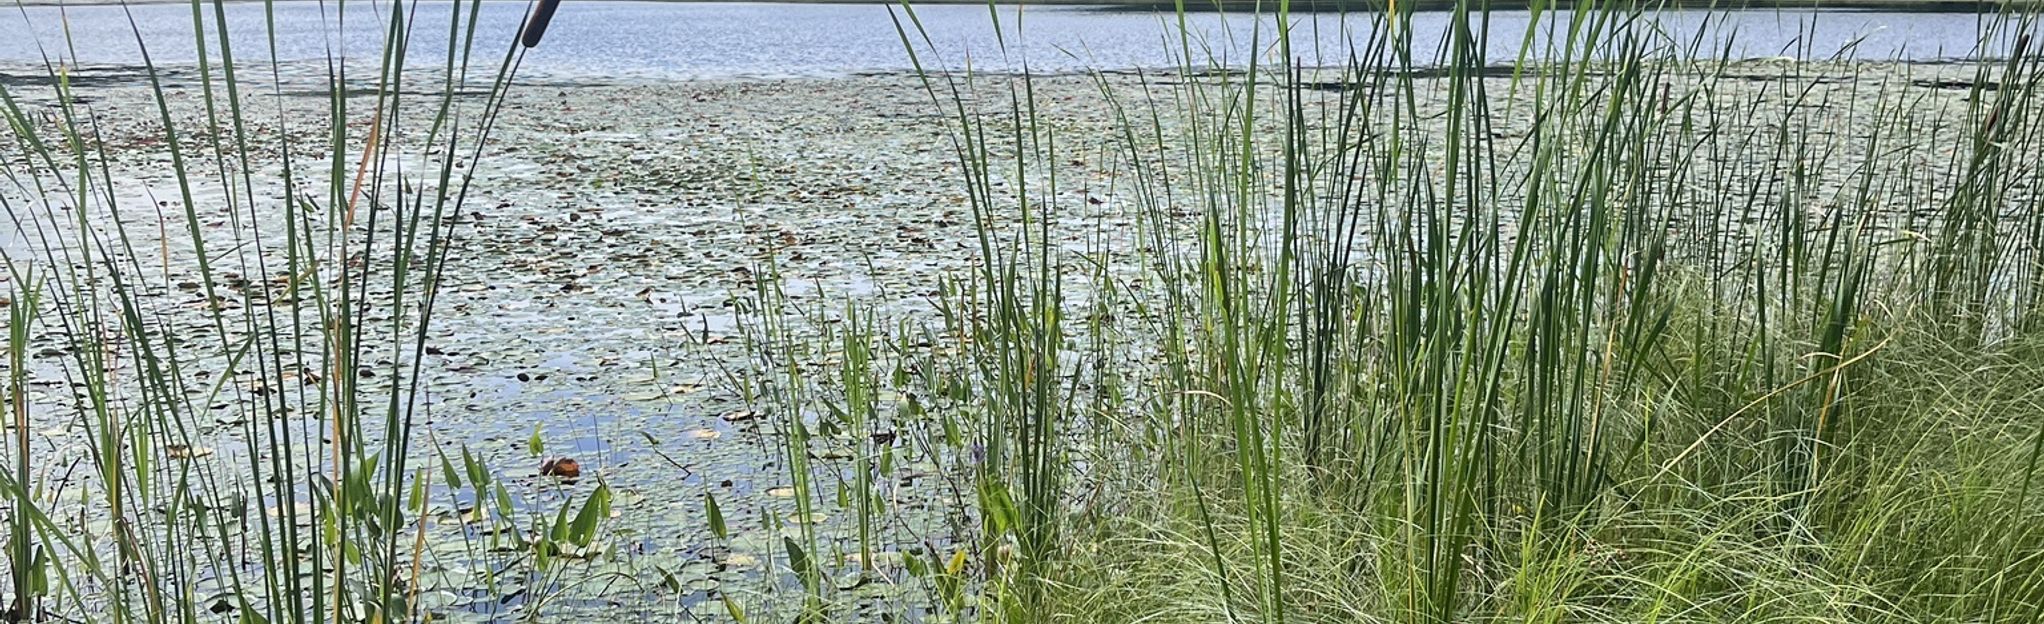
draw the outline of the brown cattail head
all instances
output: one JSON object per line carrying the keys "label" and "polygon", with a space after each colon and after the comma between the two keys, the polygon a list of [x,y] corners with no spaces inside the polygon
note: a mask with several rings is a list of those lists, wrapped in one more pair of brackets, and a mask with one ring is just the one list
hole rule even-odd
{"label": "brown cattail head", "polygon": [[524,47],[529,48],[536,47],[540,42],[553,16],[559,5],[560,0],[540,0],[521,31],[521,42]]}

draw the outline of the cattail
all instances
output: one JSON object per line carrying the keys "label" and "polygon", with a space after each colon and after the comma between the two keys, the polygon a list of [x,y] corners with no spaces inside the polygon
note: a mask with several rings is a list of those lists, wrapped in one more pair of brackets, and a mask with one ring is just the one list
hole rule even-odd
{"label": "cattail", "polygon": [[540,42],[561,0],[540,0],[522,30],[521,39],[522,45],[527,48],[536,47]]}

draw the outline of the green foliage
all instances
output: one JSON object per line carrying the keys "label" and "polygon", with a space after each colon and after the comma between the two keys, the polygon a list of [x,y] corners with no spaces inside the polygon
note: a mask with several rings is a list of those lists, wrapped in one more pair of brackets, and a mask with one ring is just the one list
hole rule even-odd
{"label": "green foliage", "polygon": [[[1295,49],[1286,2],[1250,32],[1251,66],[1228,72],[1181,6],[1174,71],[1094,77],[1112,132],[1074,137],[1032,73],[916,72],[942,122],[973,236],[970,267],[940,285],[927,324],[891,317],[885,305],[797,306],[769,255],[739,309],[749,357],[734,377],[789,506],[733,516],[704,488],[705,560],[733,568],[741,542],[767,557],[760,603],[732,581],[701,602],[737,622],[845,620],[870,586],[908,586],[928,621],[1267,622],[2035,622],[2044,611],[2044,495],[2034,491],[2044,447],[2044,219],[2035,16],[2015,11],[1982,20],[1982,42],[2011,42],[2006,58],[1951,66],[1729,62],[1706,36],[1667,32],[1645,4],[1611,1],[1536,6],[1529,32],[1493,32],[1483,5],[1455,5],[1437,49],[1418,42],[1412,3],[1349,15],[1358,45],[1335,53]],[[310,161],[247,92],[283,89],[274,57],[269,85],[238,77],[223,7],[195,2],[196,96],[149,63],[150,100],[185,231],[140,232],[121,217],[100,125],[59,65],[34,103],[0,84],[11,149],[9,217],[46,228],[55,241],[10,254],[7,469],[10,617],[118,622],[426,621],[418,593],[458,576],[491,601],[521,600],[534,619],[592,558],[631,559],[633,543],[607,524],[624,492],[503,476],[471,448],[415,447],[424,347],[471,175],[522,52],[507,47],[493,76],[468,77],[478,2],[455,3],[444,68],[406,68],[412,4],[379,5],[389,36],[370,76],[330,63],[322,153]],[[54,480],[30,442],[29,378],[47,373],[77,394],[41,407],[80,429],[78,476]],[[957,508],[904,514],[899,481],[940,481]],[[935,40],[907,4],[893,9],[904,49],[919,65]],[[152,252],[193,258],[189,286],[136,261]],[[205,462],[207,432],[224,427],[248,447]],[[681,567],[657,567],[660,592],[696,591]],[[1498,41],[1522,42],[1510,71],[1487,64]],[[157,306],[154,292],[189,293],[189,312]],[[48,368],[29,357],[39,336],[56,336]],[[1022,25],[993,8],[1005,51]],[[194,578],[223,587],[217,601],[191,595]],[[541,457],[547,444],[536,424],[523,450]],[[845,535],[818,527],[837,512]]]}
{"label": "green foliage", "polygon": [[[438,486],[426,486],[412,427],[423,418],[420,374],[442,272],[455,245],[472,173],[502,105],[521,50],[478,35],[478,2],[454,2],[441,24],[415,24],[412,2],[344,3],[329,10],[378,23],[385,36],[367,57],[328,56],[319,74],[297,78],[275,54],[279,26],[267,4],[260,23],[231,26],[225,4],[190,2],[195,67],[161,68],[138,23],[130,28],[148,90],[132,103],[152,112],[151,128],[122,130],[74,88],[70,31],[45,63],[46,81],[0,84],[0,114],[7,119],[4,208],[13,224],[37,233],[34,243],[4,250],[10,284],[9,403],[16,437],[8,452],[9,559],[14,581],[10,619],[133,622],[409,621],[420,618],[419,589],[453,570],[527,571],[531,564],[472,542],[426,546],[430,501],[445,496],[461,520],[508,520],[515,511],[508,490],[465,448],[460,468],[440,453]],[[137,156],[160,157],[147,183],[176,187],[144,225],[132,170]],[[415,26],[446,33],[438,70],[406,66],[406,51]],[[605,491],[570,525],[570,543],[588,547],[608,505]],[[326,114],[309,123],[268,102],[305,86]],[[83,436],[52,451],[26,444],[31,430],[73,422]],[[78,391],[29,401],[22,385],[30,377],[55,380]],[[253,36],[268,38],[269,58],[237,58],[235,46]],[[154,151],[144,154],[113,147],[132,130]],[[31,340],[40,356],[22,357]]]}
{"label": "green foliage", "polygon": [[[1181,15],[1183,64],[1169,77],[1097,78],[1112,136],[1074,136],[1039,102],[1038,77],[920,72],[934,107],[945,111],[960,186],[977,230],[976,266],[944,289],[938,333],[964,345],[932,387],[963,387],[961,415],[928,421],[930,437],[973,449],[973,541],[982,618],[995,621],[1985,621],[2022,622],[2044,609],[2044,523],[2030,493],[2040,441],[2036,335],[2028,326],[2038,223],[2038,169],[2009,159],[2040,148],[2034,16],[2014,11],[1982,22],[1982,42],[2011,42],[2008,58],[1979,63],[1962,106],[1924,99],[1917,66],[1728,63],[1705,34],[1668,36],[1646,3],[1589,2],[1539,14],[1528,33],[1494,33],[1479,5],[1455,6],[1431,65],[1415,45],[1412,8],[1347,15],[1359,43],[1322,68],[1292,49],[1283,6],[1272,30],[1241,33],[1260,54],[1246,73],[1219,72]],[[1096,209],[1074,198],[1075,154],[1105,144],[1111,201]],[[896,17],[910,58],[935,46],[908,5]],[[1506,78],[1483,53],[1500,36],[1526,45]],[[952,604],[936,553],[907,567]],[[1089,216],[1091,210],[1139,224],[1126,240]],[[1913,129],[1957,111],[1956,134]],[[1082,254],[1065,240],[1111,241]]]}

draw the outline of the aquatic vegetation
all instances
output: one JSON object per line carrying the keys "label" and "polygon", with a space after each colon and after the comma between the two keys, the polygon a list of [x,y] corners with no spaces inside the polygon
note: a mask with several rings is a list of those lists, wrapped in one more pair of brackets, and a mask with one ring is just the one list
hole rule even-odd
{"label": "aquatic vegetation", "polygon": [[[143,148],[168,157],[149,180],[116,177],[111,166],[124,156],[93,100],[73,91],[72,66],[47,62],[48,92],[0,86],[9,132],[5,209],[29,245],[6,252],[13,306],[9,397],[16,419],[9,481],[13,621],[388,621],[421,619],[448,607],[449,587],[540,602],[560,581],[556,559],[593,553],[610,494],[599,485],[573,515],[531,507],[464,449],[458,470],[444,451],[414,444],[428,399],[418,371],[441,349],[426,342],[481,154],[525,49],[476,38],[477,2],[452,5],[442,23],[414,24],[405,3],[351,18],[381,20],[389,34],[378,58],[336,60],[308,79],[275,58],[277,30],[270,22],[268,62],[236,57],[224,5],[191,3],[197,67],[159,70],[131,17],[156,124]],[[410,67],[406,48],[413,27],[447,29],[447,47],[431,67]],[[289,90],[313,87],[327,115],[304,126],[287,109],[302,104]],[[172,198],[136,200],[151,181],[176,189]],[[48,440],[83,439],[83,444],[31,445],[31,434]]]}
{"label": "aquatic vegetation", "polygon": [[[478,33],[482,3],[335,5],[384,24],[383,49],[311,65],[235,58],[224,6],[193,3],[196,67],[144,65],[144,98],[77,87],[90,70],[51,61],[36,86],[0,82],[6,210],[25,240],[8,246],[5,507],[10,621],[1037,621],[2032,622],[2044,615],[2044,495],[2031,492],[2044,446],[2044,366],[2037,334],[2044,291],[2036,18],[2020,10],[1984,17],[1972,60],[1917,64],[1838,59],[1735,60],[1721,31],[1671,32],[1644,3],[1538,5],[1529,31],[1494,32],[1482,6],[1457,6],[1439,48],[1426,49],[1405,3],[1306,23],[1279,2],[1242,37],[1261,55],[1228,59],[1177,11],[1176,68],[1061,76],[1029,71],[1027,9],[991,7],[1007,58],[955,62],[908,4],[889,7],[915,74],[826,87],[732,86],[520,98],[519,65],[545,27],[500,41]],[[588,113],[635,98],[687,92],[686,107],[727,111],[816,96],[803,90],[910,102],[799,119],[905,126],[875,143],[748,137],[748,153],[649,144],[759,129],[660,134]],[[588,358],[520,352],[532,340],[641,342],[611,326],[632,314],[662,317],[662,343]],[[819,176],[772,149],[843,162],[845,146],[905,150]],[[1339,23],[1353,48],[1295,47],[1294,32]],[[409,48],[420,28],[448,33],[431,64]],[[729,215],[679,226],[669,202]],[[560,142],[501,129],[549,122]],[[1518,62],[1492,66],[1493,48],[1511,44]],[[141,121],[105,111],[140,102]]]}
{"label": "aquatic vegetation", "polygon": [[[854,337],[831,370],[863,378],[873,346],[924,339],[895,357],[898,392],[939,400],[896,425],[960,464],[962,498],[948,565],[937,547],[915,568],[953,617],[1002,621],[2031,621],[2044,609],[2044,514],[2029,492],[2044,434],[2033,323],[2038,269],[2034,17],[2016,12],[1983,20],[1977,63],[1951,66],[1728,62],[1709,35],[1662,32],[1649,5],[1587,2],[1559,10],[1532,33],[1491,33],[1475,7],[1460,6],[1441,50],[1413,50],[1409,11],[1352,15],[1360,44],[1352,50],[1293,50],[1284,9],[1250,47],[1269,51],[1236,73],[1187,36],[1180,68],[1127,81],[1096,79],[1114,117],[1109,137],[1068,134],[1032,76],[922,71],[932,106],[951,112],[950,142],[977,236],[974,263],[937,296],[940,319],[928,329],[822,331]],[[792,457],[818,444],[803,428],[861,422],[864,380],[832,385],[789,377],[767,409],[790,419]],[[1518,64],[1487,67],[1483,51],[1499,36],[1525,41]],[[896,15],[911,54],[937,48],[906,5]],[[779,330],[764,335],[765,353],[798,349]],[[854,467],[862,493],[873,466]]]}

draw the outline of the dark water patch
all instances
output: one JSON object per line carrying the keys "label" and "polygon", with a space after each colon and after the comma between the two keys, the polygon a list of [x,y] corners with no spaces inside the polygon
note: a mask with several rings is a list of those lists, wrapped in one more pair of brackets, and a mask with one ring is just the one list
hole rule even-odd
{"label": "dark water patch", "polygon": [[2002,87],[2002,82],[1989,80],[1985,81],[1964,80],[1956,79],[1918,79],[1911,82],[1916,86],[1939,90],[1971,91],[1977,88],[1982,91],[1991,92],[1999,91]]}

